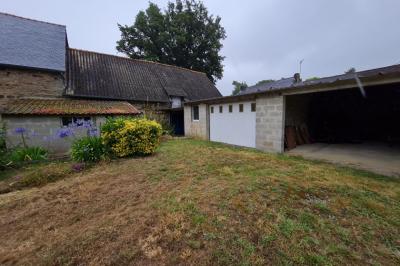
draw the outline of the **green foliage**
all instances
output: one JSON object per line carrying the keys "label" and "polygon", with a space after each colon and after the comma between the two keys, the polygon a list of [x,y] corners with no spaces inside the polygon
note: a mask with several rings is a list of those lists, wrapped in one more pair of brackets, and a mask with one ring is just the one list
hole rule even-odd
{"label": "green foliage", "polygon": [[356,73],[356,69],[353,67],[352,67],[346,71],[345,70],[345,74],[347,74]]}
{"label": "green foliage", "polygon": [[71,155],[73,160],[79,162],[96,162],[101,160],[105,155],[105,149],[101,138],[96,136],[88,136],[75,140],[72,145]]}
{"label": "green foliage", "polygon": [[306,79],[306,81],[311,81],[321,79],[318,77],[313,77]]}
{"label": "green foliage", "polygon": [[123,157],[135,155],[148,155],[154,153],[155,149],[158,147],[162,133],[162,127],[158,122],[142,118],[135,119],[129,118],[119,118],[115,119],[108,119],[102,127],[102,140],[107,150],[118,157]]}
{"label": "green foliage", "polygon": [[[233,92],[232,90],[232,95],[237,95],[243,89],[245,89],[249,87],[246,82],[242,81],[243,82],[233,81],[232,84],[234,87]],[[259,85],[272,82],[276,81],[272,79],[268,79],[266,80],[262,80],[257,82],[255,85]]]}
{"label": "green foliage", "polygon": [[262,80],[257,82],[256,85],[261,85],[262,84],[274,82],[276,80],[270,79],[266,79],[268,80]]}
{"label": "green foliage", "polygon": [[236,95],[243,89],[247,88],[248,86],[246,82],[243,82],[233,81],[232,84],[234,87],[233,92],[232,90],[232,95]]}
{"label": "green foliage", "polygon": [[0,153],[2,153],[6,152],[6,128],[5,124],[1,124],[0,122]]}
{"label": "green foliage", "polygon": [[225,57],[218,55],[223,45],[221,41],[226,38],[225,29],[220,25],[221,19],[219,16],[215,17],[209,14],[207,9],[202,2],[194,0],[176,0],[176,3],[169,2],[166,10],[162,11],[156,4],[151,3],[147,9],[138,13],[132,26],[124,25],[118,25],[121,32],[121,38],[117,43],[117,50],[128,55],[130,58],[148,60],[182,67],[198,71],[205,72],[210,79],[214,82],[222,78],[223,68],[222,62]]}
{"label": "green foliage", "polygon": [[39,147],[25,147],[23,148],[18,148],[12,151],[10,154],[9,160],[14,164],[17,164],[22,162],[43,161],[47,159],[48,152],[43,148]]}

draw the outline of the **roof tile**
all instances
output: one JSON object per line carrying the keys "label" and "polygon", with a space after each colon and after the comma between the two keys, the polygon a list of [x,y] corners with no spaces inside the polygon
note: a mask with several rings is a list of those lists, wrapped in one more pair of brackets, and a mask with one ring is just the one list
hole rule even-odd
{"label": "roof tile", "polygon": [[8,101],[3,111],[3,114],[14,115],[135,115],[140,113],[134,106],[127,102],[117,101],[103,101],[89,100],[67,99],[19,99]]}

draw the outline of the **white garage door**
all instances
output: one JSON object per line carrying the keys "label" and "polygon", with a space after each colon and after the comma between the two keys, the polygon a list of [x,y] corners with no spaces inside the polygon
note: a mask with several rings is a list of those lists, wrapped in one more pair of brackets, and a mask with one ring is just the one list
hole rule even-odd
{"label": "white garage door", "polygon": [[211,105],[209,110],[210,116],[210,140],[213,141],[248,147],[255,147],[255,133],[256,121],[255,102],[238,102],[240,103],[235,103]]}

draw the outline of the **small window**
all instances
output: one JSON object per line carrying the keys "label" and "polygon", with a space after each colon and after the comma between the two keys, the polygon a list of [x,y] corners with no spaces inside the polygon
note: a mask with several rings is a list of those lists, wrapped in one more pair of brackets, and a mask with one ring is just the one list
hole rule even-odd
{"label": "small window", "polygon": [[233,106],[231,105],[229,105],[229,113],[232,113],[233,109]]}
{"label": "small window", "polygon": [[223,113],[223,106],[219,106],[219,113]]}
{"label": "small window", "polygon": [[243,104],[239,104],[239,112],[243,112],[244,107]]}
{"label": "small window", "polygon": [[251,103],[251,112],[256,112],[256,103]]}
{"label": "small window", "polygon": [[61,118],[62,124],[62,126],[69,126],[74,123],[75,124],[78,126],[82,126],[85,121],[91,121],[91,118],[89,117],[63,117]]}
{"label": "small window", "polygon": [[211,106],[210,111],[212,113],[214,113],[214,108],[215,107]]}
{"label": "small window", "polygon": [[192,109],[192,120],[194,121],[198,121],[199,119],[199,106],[193,106]]}

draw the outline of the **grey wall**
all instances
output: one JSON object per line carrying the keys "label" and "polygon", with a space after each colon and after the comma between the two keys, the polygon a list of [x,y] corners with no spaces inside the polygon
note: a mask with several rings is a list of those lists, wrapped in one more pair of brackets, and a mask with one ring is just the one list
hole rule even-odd
{"label": "grey wall", "polygon": [[[56,136],[59,129],[62,129],[61,117],[53,116],[10,116],[2,115],[2,121],[6,124],[7,132],[6,139],[8,148],[18,147],[22,145],[22,140],[20,134],[15,133],[16,128],[26,128],[26,143],[30,146],[40,146],[47,149],[52,154],[65,154],[69,152],[71,144],[74,139],[73,137],[69,137],[61,139]],[[106,121],[104,116],[92,117],[92,121],[95,122],[97,128]],[[84,136],[88,133],[86,129],[82,129],[77,132],[76,137]]]}
{"label": "grey wall", "polygon": [[[268,152],[284,152],[284,137],[285,115],[285,96],[268,96],[261,96],[256,99],[256,112],[255,141],[257,149]],[[192,111],[191,106],[186,105],[184,108],[185,122],[185,136],[195,137],[207,140],[209,140],[209,128],[210,126],[208,105],[204,104],[199,104],[199,111],[200,117],[199,121],[192,121]],[[215,112],[218,112],[218,108],[215,108]],[[220,105],[216,104],[214,105],[218,107]]]}
{"label": "grey wall", "polygon": [[257,110],[256,111],[256,148],[264,151],[271,152],[284,152],[284,142],[285,98],[284,96],[262,96],[256,99]]}
{"label": "grey wall", "polygon": [[200,104],[199,107],[199,120],[197,121],[193,121],[192,118],[192,106],[186,105],[184,107],[184,118],[185,136],[193,137],[202,139],[207,140],[209,140],[209,114],[208,105],[204,104]]}

